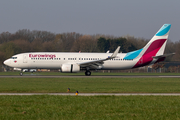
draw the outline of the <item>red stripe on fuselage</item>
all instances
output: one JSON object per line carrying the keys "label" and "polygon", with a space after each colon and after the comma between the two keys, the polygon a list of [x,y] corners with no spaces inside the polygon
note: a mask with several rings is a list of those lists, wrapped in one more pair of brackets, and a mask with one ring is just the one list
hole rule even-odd
{"label": "red stripe on fuselage", "polygon": [[166,40],[167,39],[161,39],[154,41],[149,47],[143,55],[136,64],[133,68],[139,67],[147,65],[152,62],[153,58],[151,57],[155,56]]}

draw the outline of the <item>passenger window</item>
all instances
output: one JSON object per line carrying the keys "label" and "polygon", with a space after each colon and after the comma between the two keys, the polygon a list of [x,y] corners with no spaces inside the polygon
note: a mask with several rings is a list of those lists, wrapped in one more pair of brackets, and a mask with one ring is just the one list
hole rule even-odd
{"label": "passenger window", "polygon": [[17,59],[17,57],[11,57],[11,59]]}

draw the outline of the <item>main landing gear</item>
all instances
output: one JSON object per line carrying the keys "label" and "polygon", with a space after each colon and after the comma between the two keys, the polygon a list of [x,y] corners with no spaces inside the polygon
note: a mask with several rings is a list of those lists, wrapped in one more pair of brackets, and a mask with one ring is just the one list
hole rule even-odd
{"label": "main landing gear", "polygon": [[91,74],[92,73],[88,70],[86,70],[85,74],[86,76],[90,76]]}
{"label": "main landing gear", "polygon": [[21,71],[20,76],[23,76],[23,73]]}

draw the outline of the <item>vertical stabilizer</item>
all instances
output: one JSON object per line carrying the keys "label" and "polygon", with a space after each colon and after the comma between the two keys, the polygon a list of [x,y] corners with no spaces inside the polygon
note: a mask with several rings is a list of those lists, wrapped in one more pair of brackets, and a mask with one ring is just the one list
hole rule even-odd
{"label": "vertical stabilizer", "polygon": [[141,52],[139,56],[142,56],[147,54],[151,56],[162,55],[163,55],[165,48],[169,33],[171,26],[171,24],[164,24],[160,29],[153,37],[146,45]]}
{"label": "vertical stabilizer", "polygon": [[163,55],[164,53],[165,48],[167,41],[169,33],[171,26],[171,24],[164,24],[160,29],[153,37],[145,46],[141,51],[137,57],[139,60],[135,66],[133,67],[138,67],[146,65],[152,62],[153,58],[153,57]]}

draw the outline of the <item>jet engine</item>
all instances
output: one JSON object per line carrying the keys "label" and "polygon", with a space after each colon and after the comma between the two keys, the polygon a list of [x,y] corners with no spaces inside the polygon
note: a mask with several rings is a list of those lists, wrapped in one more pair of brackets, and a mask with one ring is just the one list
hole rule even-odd
{"label": "jet engine", "polygon": [[75,72],[79,72],[80,70],[80,66],[77,64],[63,64],[61,68],[61,72],[71,72],[71,73]]}

